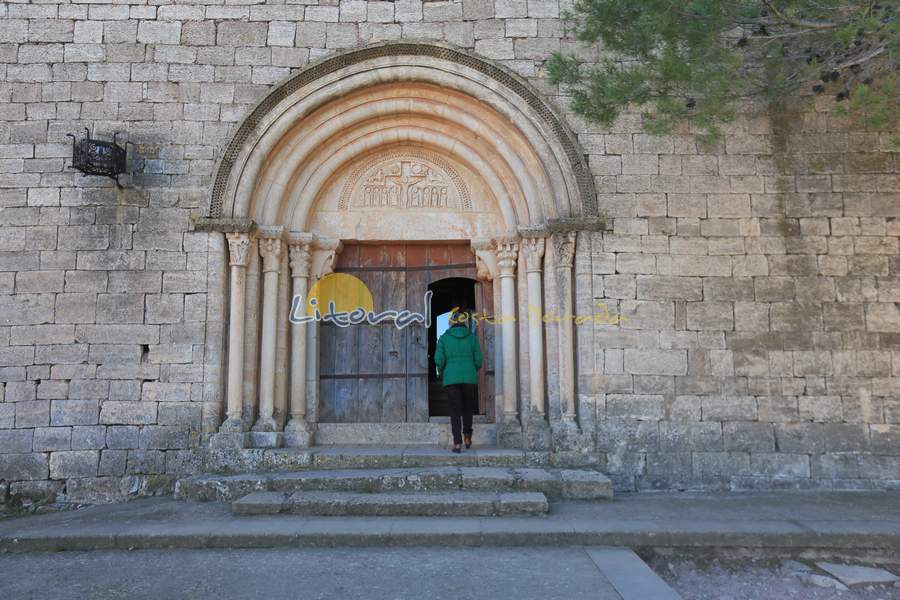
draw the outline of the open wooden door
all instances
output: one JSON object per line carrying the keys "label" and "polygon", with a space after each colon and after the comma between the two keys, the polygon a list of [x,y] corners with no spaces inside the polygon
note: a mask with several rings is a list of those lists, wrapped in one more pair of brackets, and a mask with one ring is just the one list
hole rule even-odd
{"label": "open wooden door", "polygon": [[[429,422],[428,386],[429,361],[428,350],[428,333],[424,325],[414,324],[399,330],[391,321],[378,325],[360,324],[344,328],[326,323],[320,324],[320,422]],[[371,244],[347,243],[339,256],[335,271],[352,274],[364,282],[372,294],[376,312],[391,309],[425,313],[424,297],[431,282],[450,277],[462,277],[474,280],[476,272],[475,258],[467,243],[406,244],[401,243]],[[478,330],[489,371],[479,386],[481,392],[480,408],[487,409],[493,398],[493,326],[479,322]],[[476,285],[483,299],[477,300],[492,314],[490,286]]]}

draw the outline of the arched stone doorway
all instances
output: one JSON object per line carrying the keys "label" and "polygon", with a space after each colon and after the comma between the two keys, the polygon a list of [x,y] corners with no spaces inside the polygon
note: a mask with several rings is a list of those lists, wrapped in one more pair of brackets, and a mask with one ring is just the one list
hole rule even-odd
{"label": "arched stone doorway", "polygon": [[[474,261],[474,277],[489,283],[499,321],[495,324],[496,396],[500,444],[522,444],[537,448],[549,444],[548,414],[558,415],[561,427],[576,427],[572,321],[545,327],[544,308],[572,315],[572,265],[576,228],[597,213],[591,179],[573,137],[554,112],[523,80],[495,65],[453,48],[424,44],[385,44],[336,56],[301,71],[273,90],[241,125],[220,162],[213,191],[210,223],[218,223],[228,238],[230,295],[226,371],[226,417],[221,431],[253,431],[255,444],[281,444],[309,445],[318,429],[318,442],[361,441],[378,441],[378,428],[328,427],[320,422],[321,325],[289,323],[290,298],[305,295],[312,282],[335,269],[344,248],[364,244],[385,247],[391,244],[462,245]],[[426,441],[435,430],[405,428],[406,441],[389,428],[393,442]]]}

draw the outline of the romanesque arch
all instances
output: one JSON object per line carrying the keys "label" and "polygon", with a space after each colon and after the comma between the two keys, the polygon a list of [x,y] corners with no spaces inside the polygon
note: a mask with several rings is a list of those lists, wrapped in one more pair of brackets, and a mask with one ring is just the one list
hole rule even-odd
{"label": "romanesque arch", "polygon": [[503,367],[496,380],[499,418],[515,436],[526,416],[546,425],[547,386],[552,383],[566,420],[574,420],[574,377],[571,326],[562,325],[554,333],[553,359],[559,363],[555,382],[546,381],[546,331],[540,320],[526,317],[542,307],[549,289],[558,295],[561,310],[572,312],[571,270],[575,236],[557,226],[596,215],[596,199],[590,175],[574,137],[553,110],[527,83],[507,70],[463,51],[434,44],[389,43],[339,54],[298,72],[261,100],[235,133],[217,167],[209,215],[228,224],[230,287],[225,431],[244,431],[249,412],[260,415],[253,426],[258,439],[280,444],[278,412],[291,417],[283,431],[288,444],[307,445],[315,428],[318,327],[288,323],[290,297],[305,296],[311,282],[333,269],[344,243],[399,241],[465,242],[477,258],[478,277],[500,283],[492,288],[501,314],[526,318],[504,320],[498,327],[497,364]]}

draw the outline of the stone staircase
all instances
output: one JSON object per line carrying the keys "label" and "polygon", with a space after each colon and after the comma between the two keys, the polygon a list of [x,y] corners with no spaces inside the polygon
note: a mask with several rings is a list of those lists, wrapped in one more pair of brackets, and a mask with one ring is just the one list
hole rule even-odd
{"label": "stone staircase", "polygon": [[319,447],[305,450],[271,449],[265,451],[268,456],[252,472],[203,474],[186,478],[176,482],[175,496],[178,500],[231,502],[234,515],[287,514],[334,516],[460,516],[539,515],[549,512],[551,500],[601,500],[612,498],[612,484],[604,474],[589,468],[578,469],[556,468],[530,464],[525,453],[519,450],[483,448],[454,455],[443,448],[425,447]]}

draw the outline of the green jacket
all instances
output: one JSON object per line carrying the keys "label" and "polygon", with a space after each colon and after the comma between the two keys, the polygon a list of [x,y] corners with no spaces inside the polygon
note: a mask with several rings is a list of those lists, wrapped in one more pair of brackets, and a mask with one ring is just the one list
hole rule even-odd
{"label": "green jacket", "polygon": [[464,326],[451,326],[438,340],[435,356],[435,363],[438,373],[442,378],[442,385],[447,386],[452,384],[465,383],[476,384],[478,380],[477,372],[481,368],[483,359],[477,338]]}

